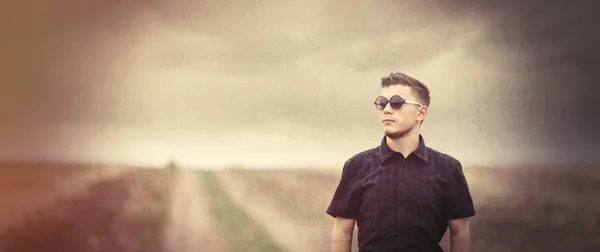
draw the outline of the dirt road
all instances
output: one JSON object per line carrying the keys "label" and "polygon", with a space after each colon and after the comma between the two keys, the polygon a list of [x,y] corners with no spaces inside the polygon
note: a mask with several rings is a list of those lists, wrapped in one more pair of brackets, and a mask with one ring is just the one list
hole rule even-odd
{"label": "dirt road", "polygon": [[170,212],[170,218],[165,232],[165,252],[181,252],[204,251],[225,252],[229,251],[225,240],[210,213],[210,207],[208,204],[208,198],[199,178],[198,174],[190,171],[180,171],[177,175],[171,197],[172,201]]}

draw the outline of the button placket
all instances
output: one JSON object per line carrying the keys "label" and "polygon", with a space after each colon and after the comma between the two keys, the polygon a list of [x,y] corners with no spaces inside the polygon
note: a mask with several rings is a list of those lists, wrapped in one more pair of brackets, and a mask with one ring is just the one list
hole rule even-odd
{"label": "button placket", "polygon": [[[398,202],[398,207],[396,211],[396,229],[401,231],[403,223],[402,216],[402,188],[395,186],[396,195]],[[396,169],[396,178],[398,178],[401,182],[402,180],[402,171],[403,167],[401,166]],[[401,232],[398,232],[397,235],[396,242],[399,247],[402,243],[402,239]]]}
{"label": "button placket", "polygon": [[[404,174],[402,182],[402,186],[404,195],[403,201],[405,202],[405,206],[402,213],[403,215],[403,219],[407,220],[408,211],[407,207],[408,209],[409,196],[408,187],[404,185],[409,181],[407,181],[409,177],[409,164],[408,166],[406,160],[403,160],[404,164]],[[408,239],[407,235],[408,236],[407,232],[404,232],[404,237],[402,238],[406,240]]]}
{"label": "button placket", "polygon": [[396,184],[396,186],[398,193],[398,200],[399,202],[397,212],[398,212],[399,228],[400,231],[399,238],[400,243],[404,243],[406,238],[406,237],[401,234],[406,232],[406,225],[407,197],[407,192],[405,184],[407,172],[406,159],[402,158],[401,162],[398,176],[399,180]]}

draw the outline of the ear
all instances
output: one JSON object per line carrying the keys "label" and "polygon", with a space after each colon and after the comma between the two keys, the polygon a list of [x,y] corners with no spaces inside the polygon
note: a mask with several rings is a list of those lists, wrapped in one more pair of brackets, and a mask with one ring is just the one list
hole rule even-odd
{"label": "ear", "polygon": [[417,120],[421,121],[425,120],[426,117],[428,112],[428,107],[424,106],[421,106],[417,111]]}

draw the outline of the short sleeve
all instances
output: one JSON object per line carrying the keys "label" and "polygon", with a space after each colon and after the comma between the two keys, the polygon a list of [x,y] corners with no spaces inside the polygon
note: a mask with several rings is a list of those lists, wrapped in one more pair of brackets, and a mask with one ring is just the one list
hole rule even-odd
{"label": "short sleeve", "polygon": [[341,217],[355,219],[357,218],[359,209],[359,201],[356,194],[354,192],[356,181],[356,174],[357,170],[355,167],[351,167],[350,162],[346,161],[342,170],[341,178],[337,187],[334,193],[331,201],[329,206],[326,211],[326,213],[333,217]]}
{"label": "short sleeve", "polygon": [[476,213],[474,205],[467,181],[463,172],[462,165],[458,160],[454,160],[450,168],[447,186],[444,194],[445,216],[446,220],[450,220],[474,216]]}

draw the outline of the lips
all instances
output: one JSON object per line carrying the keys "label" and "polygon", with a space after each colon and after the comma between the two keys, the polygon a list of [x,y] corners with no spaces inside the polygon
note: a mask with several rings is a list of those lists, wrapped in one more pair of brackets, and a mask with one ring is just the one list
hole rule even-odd
{"label": "lips", "polygon": [[381,121],[383,122],[381,123],[394,122],[394,120],[390,119],[385,119]]}

